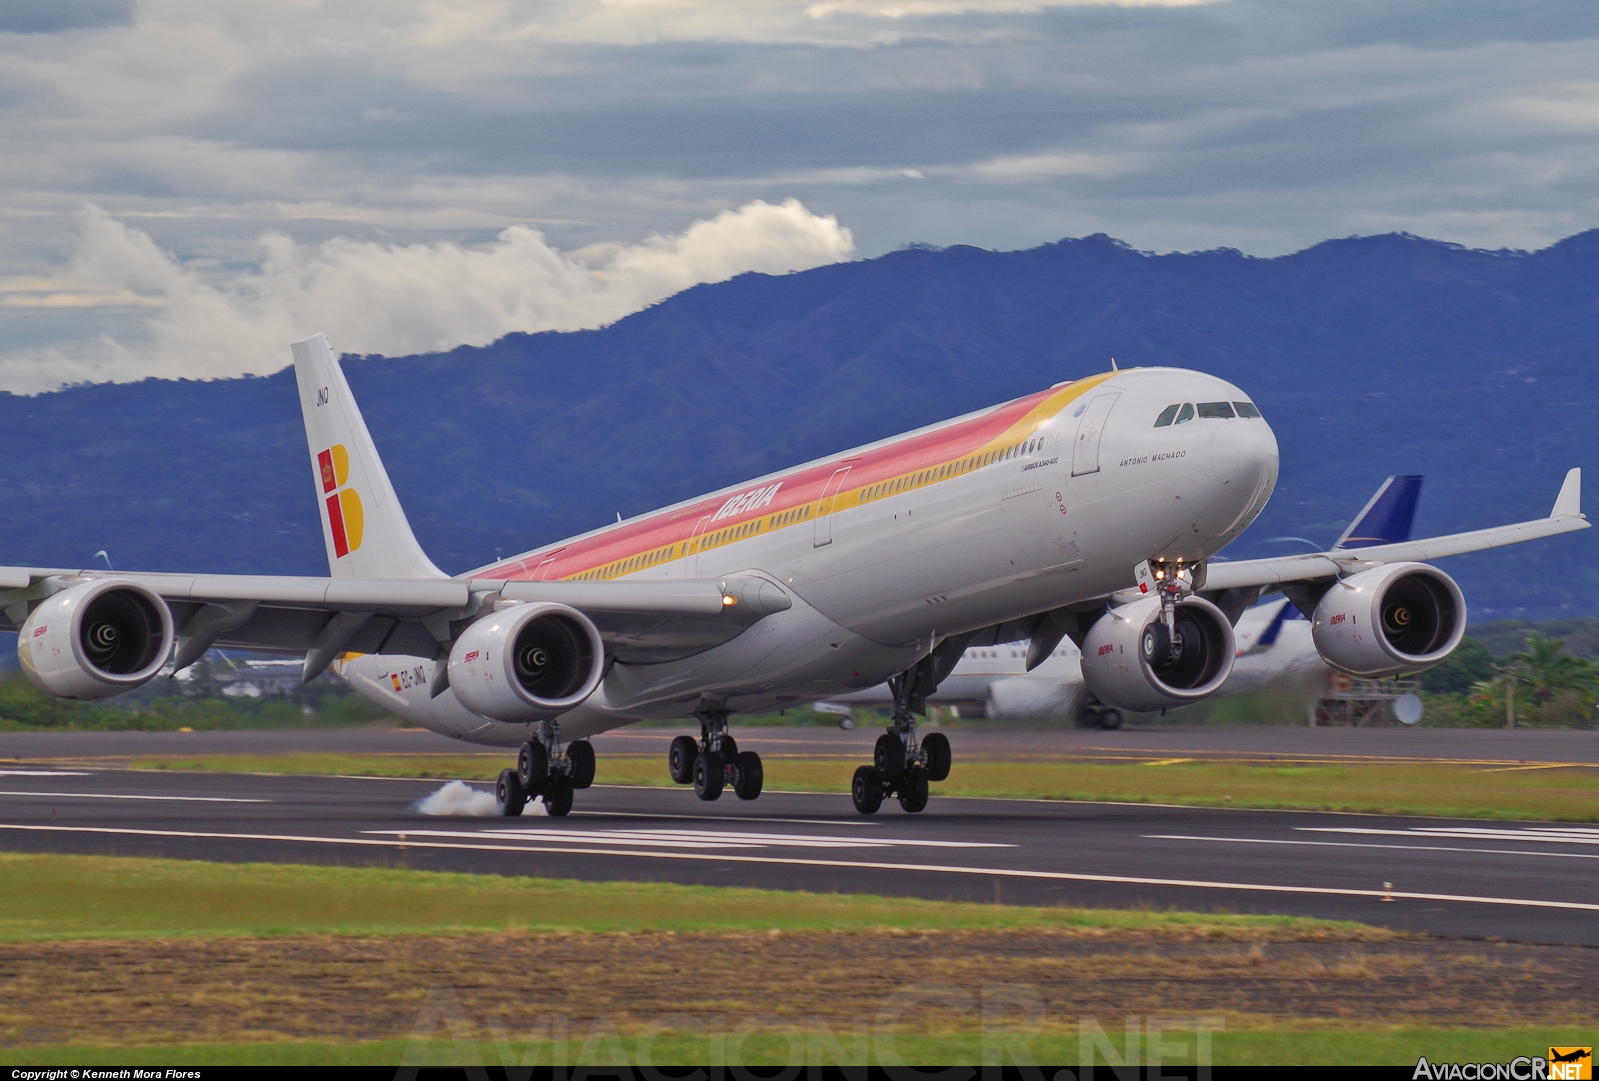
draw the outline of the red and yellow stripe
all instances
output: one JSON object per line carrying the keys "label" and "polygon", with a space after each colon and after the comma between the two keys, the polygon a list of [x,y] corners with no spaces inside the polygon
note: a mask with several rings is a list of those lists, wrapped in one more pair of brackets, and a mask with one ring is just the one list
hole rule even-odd
{"label": "red and yellow stripe", "polygon": [[[1079,380],[1003,404],[980,415],[907,436],[855,454],[770,477],[722,495],[612,526],[553,548],[537,550],[474,573],[475,578],[510,580],[605,580],[629,574],[750,537],[814,520],[818,516],[959,477],[1013,454],[1035,436],[1044,425],[1082,395],[1117,374],[1109,372]],[[743,493],[780,484],[774,497],[710,523],[696,536],[698,528]],[[846,467],[849,471],[836,492],[828,491],[829,482]]]}

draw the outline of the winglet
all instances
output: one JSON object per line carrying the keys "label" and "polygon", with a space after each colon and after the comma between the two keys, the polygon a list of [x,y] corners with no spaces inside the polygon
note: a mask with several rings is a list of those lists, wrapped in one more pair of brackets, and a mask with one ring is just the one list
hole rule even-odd
{"label": "winglet", "polygon": [[291,346],[331,575],[336,578],[418,579],[447,577],[422,551],[403,512],[386,471],[326,336],[318,333]]}
{"label": "winglet", "polygon": [[1581,495],[1581,468],[1572,468],[1567,473],[1549,517],[1555,518],[1572,516],[1583,517],[1580,507]]}

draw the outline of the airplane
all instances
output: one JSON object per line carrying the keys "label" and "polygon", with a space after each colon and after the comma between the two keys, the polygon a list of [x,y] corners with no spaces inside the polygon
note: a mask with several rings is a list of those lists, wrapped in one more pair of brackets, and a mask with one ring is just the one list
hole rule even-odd
{"label": "airplane", "polygon": [[436,567],[417,543],[327,338],[319,333],[291,346],[328,562],[328,577],[220,575],[0,566],[0,607],[29,681],[65,699],[104,699],[190,665],[212,647],[301,654],[307,682],[335,664],[356,691],[401,717],[468,742],[519,749],[495,787],[501,814],[518,816],[532,798],[560,817],[595,776],[591,735],[647,718],[697,718],[702,735],[673,739],[666,758],[671,777],[708,802],[730,787],[740,799],[758,798],[765,778],[759,755],[738,749],[727,721],[887,683],[894,689],[893,719],[851,781],[854,808],[871,815],[890,797],[915,814],[951,769],[951,743],[940,731],[919,738],[915,719],[967,649],[1029,638],[1029,665],[1069,638],[1081,649],[1084,684],[1103,704],[1143,712],[1201,700],[1223,686],[1235,661],[1234,623],[1265,589],[1281,591],[1312,618],[1315,647],[1329,667],[1365,677],[1424,668],[1446,658],[1463,636],[1467,609],[1457,584],[1423,560],[1582,530],[1579,469],[1569,471],[1547,518],[1412,542],[1221,563],[1211,559],[1260,514],[1278,478],[1278,441],[1257,407],[1237,386],[1202,372],[1160,366],[1103,372],[668,506],[451,577]]}
{"label": "airplane", "polygon": [[[1078,727],[1118,730],[1123,722],[1121,710],[1099,703],[1084,685],[1080,651],[1069,639],[1061,641],[1047,658],[1028,669],[1028,642],[969,648],[927,704],[979,711],[985,719],[1074,723]],[[1220,698],[1273,688],[1307,693],[1324,684],[1329,671],[1315,648],[1308,619],[1286,598],[1261,603],[1245,611],[1234,625],[1235,659],[1230,675],[1212,697]],[[1386,479],[1333,545],[1334,552],[1409,540],[1423,479],[1420,475],[1394,475]],[[818,702],[813,708],[848,716],[852,708],[887,708],[893,705],[893,695],[885,684]]]}

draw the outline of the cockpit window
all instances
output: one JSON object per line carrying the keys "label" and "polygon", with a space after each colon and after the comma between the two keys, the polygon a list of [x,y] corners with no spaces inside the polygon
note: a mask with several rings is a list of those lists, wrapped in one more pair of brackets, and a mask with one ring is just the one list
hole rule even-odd
{"label": "cockpit window", "polygon": [[1198,403],[1198,417],[1205,419],[1233,419],[1235,414],[1230,402],[1212,402],[1210,403]]}
{"label": "cockpit window", "polygon": [[1179,425],[1194,419],[1194,408],[1192,404],[1184,403],[1182,406],[1175,423]]}
{"label": "cockpit window", "polygon": [[1239,417],[1253,419],[1260,419],[1262,415],[1256,406],[1249,402],[1234,402],[1233,404],[1237,411]]}
{"label": "cockpit window", "polygon": [[1154,424],[1155,427],[1159,427],[1170,426],[1180,407],[1179,405],[1174,404],[1165,408],[1159,415]]}

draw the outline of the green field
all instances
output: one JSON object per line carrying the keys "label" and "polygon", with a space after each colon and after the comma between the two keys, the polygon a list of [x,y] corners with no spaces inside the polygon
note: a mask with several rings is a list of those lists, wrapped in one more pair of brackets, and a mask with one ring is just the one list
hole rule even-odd
{"label": "green field", "polygon": [[[1292,809],[1475,818],[1599,822],[1599,768],[1509,768],[1488,765],[1436,763],[1306,763],[1173,760],[1108,764],[1064,761],[958,762],[948,781],[933,785],[933,795],[1157,803],[1215,807]],[[379,755],[287,754],[279,756],[223,755],[170,757],[135,761],[134,768],[242,772],[387,776],[491,781],[510,761],[509,754]],[[766,786],[773,790],[847,793],[856,760],[765,756]],[[597,784],[670,786],[663,757],[600,755]]]}
{"label": "green field", "polygon": [[[616,1065],[619,1057],[629,1064],[728,1064],[727,1043],[683,1033],[617,1034],[602,1030],[554,1044],[510,1039],[506,1043],[396,1040],[346,1044],[303,1042],[108,1047],[68,1046],[13,1051],[12,1062],[32,1066],[377,1065]],[[1592,1028],[1523,1026],[1493,1030],[1396,1027],[1362,1031],[1303,1029],[1210,1032],[1211,1062],[1229,1065],[1415,1066],[1418,1055],[1432,1062],[1508,1062],[1518,1056],[1544,1056],[1549,1046],[1592,1045],[1596,1031]],[[735,1065],[859,1065],[852,1031],[800,1030],[799,1040],[759,1031],[738,1042]],[[1006,1046],[996,1037],[986,1049],[980,1033],[945,1036],[898,1034],[891,1046],[864,1040],[866,1064],[1012,1064],[1018,1056],[993,1054]],[[1025,1041],[1025,1055],[1038,1064],[1079,1066],[1080,1046],[1076,1035],[1044,1033]],[[1176,1026],[1162,1036],[1164,1065],[1181,1065],[1195,1062],[1196,1037]],[[1124,1030],[1108,1033],[1114,1051],[1125,1059],[1127,1044]],[[803,1060],[789,1056],[796,1045],[807,1053]],[[1101,1051],[1091,1061],[1114,1066]],[[830,1038],[837,1041],[844,1058],[836,1058]],[[1141,1057],[1148,1064],[1147,1044],[1140,1040]]]}
{"label": "green field", "polygon": [[1010,906],[832,894],[627,882],[599,882],[427,872],[400,868],[218,863],[142,858],[0,853],[0,941],[155,936],[299,934],[381,934],[465,931],[625,932],[766,929],[844,930],[891,927],[909,930],[1024,929],[1178,930],[1211,936],[1244,935],[1289,928],[1297,935],[1326,933],[1380,941],[1392,935],[1363,925],[1281,917]]}

